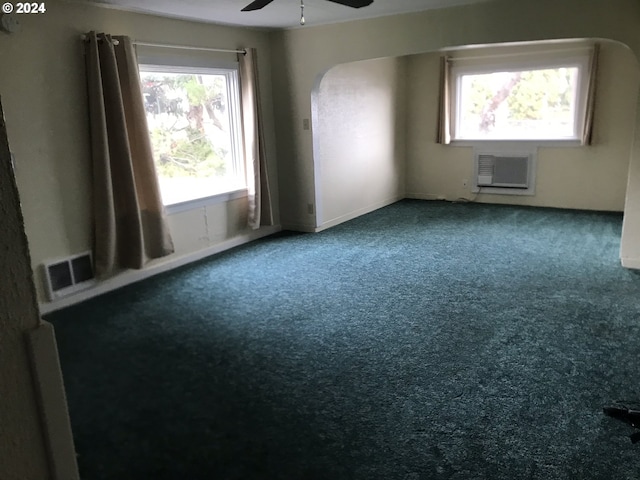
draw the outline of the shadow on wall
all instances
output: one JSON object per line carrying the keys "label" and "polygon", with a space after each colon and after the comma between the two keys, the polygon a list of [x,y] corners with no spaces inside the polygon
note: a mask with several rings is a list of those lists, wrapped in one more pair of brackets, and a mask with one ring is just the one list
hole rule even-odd
{"label": "shadow on wall", "polygon": [[313,141],[318,229],[324,229],[394,202],[404,197],[405,129],[406,105],[404,79],[406,72],[406,60],[402,58],[384,58],[337,65],[319,77],[312,95]]}

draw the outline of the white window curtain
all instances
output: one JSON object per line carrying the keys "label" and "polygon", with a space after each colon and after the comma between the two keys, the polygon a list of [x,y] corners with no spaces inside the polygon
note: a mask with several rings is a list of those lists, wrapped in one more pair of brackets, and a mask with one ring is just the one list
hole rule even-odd
{"label": "white window curtain", "polygon": [[595,104],[596,100],[595,97],[597,86],[597,78],[600,44],[596,43],[593,47],[590,60],[589,80],[584,127],[582,137],[582,145],[593,145],[593,131]]}
{"label": "white window curtain", "polygon": [[446,145],[451,143],[450,114],[450,88],[450,63],[448,55],[440,58],[440,92],[438,122],[437,143]]}
{"label": "white window curtain", "polygon": [[150,142],[135,53],[131,40],[127,37],[91,32],[85,36],[86,63],[88,87],[93,175],[94,262],[97,275],[104,276],[123,268],[142,268],[148,259],[163,257],[173,252],[174,248],[166,223]]}
{"label": "white window curtain", "polygon": [[249,200],[248,223],[251,228],[257,229],[262,225],[273,225],[273,215],[270,189],[268,181],[268,177],[260,101],[256,49],[248,48],[245,54],[239,54],[240,99],[241,101],[244,155],[246,166]]}

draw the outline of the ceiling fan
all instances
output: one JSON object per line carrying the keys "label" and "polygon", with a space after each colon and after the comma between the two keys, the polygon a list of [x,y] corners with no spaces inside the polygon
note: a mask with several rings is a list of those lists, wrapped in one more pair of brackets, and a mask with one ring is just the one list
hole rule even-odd
{"label": "ceiling fan", "polygon": [[[354,8],[361,8],[369,5],[373,3],[373,0],[326,0],[335,3]],[[241,11],[252,11],[261,9],[272,2],[274,0],[256,0],[251,3],[242,9]]]}

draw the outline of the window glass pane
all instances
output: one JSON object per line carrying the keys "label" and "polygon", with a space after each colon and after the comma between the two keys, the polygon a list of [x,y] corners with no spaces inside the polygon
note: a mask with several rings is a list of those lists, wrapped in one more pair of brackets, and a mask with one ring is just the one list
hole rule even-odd
{"label": "window glass pane", "polygon": [[168,205],[205,197],[244,187],[241,169],[236,161],[234,144],[235,136],[232,110],[234,106],[226,74],[197,74],[141,71],[141,80],[153,152],[164,204]]}
{"label": "window glass pane", "polygon": [[458,80],[458,104],[456,128],[456,138],[465,139],[560,139],[575,138],[577,134],[576,122],[578,67],[565,67],[561,68],[459,75]]}

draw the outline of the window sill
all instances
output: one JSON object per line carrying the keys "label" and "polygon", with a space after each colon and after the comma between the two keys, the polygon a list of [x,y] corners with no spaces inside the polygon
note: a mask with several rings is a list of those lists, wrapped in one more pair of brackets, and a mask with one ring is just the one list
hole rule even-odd
{"label": "window sill", "polygon": [[558,140],[512,140],[481,139],[477,140],[452,140],[449,145],[451,146],[470,147],[485,147],[494,145],[498,145],[502,147],[512,147],[516,146],[521,147],[579,147],[583,146],[580,140],[576,139]]}
{"label": "window sill", "polygon": [[165,210],[167,215],[171,215],[204,207],[226,202],[236,199],[243,198],[248,196],[248,191],[245,187],[241,189],[235,190],[210,196],[182,202],[169,205],[165,205]]}

